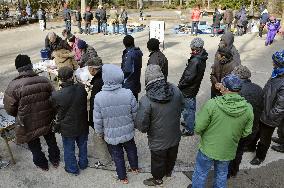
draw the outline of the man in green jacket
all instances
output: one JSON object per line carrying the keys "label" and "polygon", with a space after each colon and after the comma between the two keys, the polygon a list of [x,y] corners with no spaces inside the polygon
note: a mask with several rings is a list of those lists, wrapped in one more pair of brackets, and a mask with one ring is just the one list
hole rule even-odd
{"label": "man in green jacket", "polygon": [[195,168],[192,180],[192,188],[201,188],[205,187],[206,179],[211,168],[214,165],[215,176],[214,187],[226,188],[227,180],[228,166],[230,161],[234,159],[240,138],[248,136],[251,132],[253,124],[253,119],[254,119],[252,106],[242,97],[238,93],[241,88],[241,81],[239,77],[232,74],[230,74],[222,79],[222,83],[219,86],[222,96],[217,97],[210,100],[206,103],[197,115],[196,120],[195,133],[201,136],[201,140],[199,146],[199,151],[197,155]]}

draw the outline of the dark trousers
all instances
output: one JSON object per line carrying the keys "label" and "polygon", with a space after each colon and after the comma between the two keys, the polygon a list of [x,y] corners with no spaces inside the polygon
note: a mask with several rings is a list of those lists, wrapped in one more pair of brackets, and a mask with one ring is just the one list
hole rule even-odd
{"label": "dark trousers", "polygon": [[171,175],[172,172],[174,168],[178,152],[178,149],[179,145],[177,145],[175,146],[165,150],[161,150],[155,151],[151,150],[151,173],[154,179],[158,180],[162,180],[162,178],[166,175]]}
{"label": "dark trousers", "polygon": [[100,33],[101,29],[101,21],[100,20],[96,20],[98,21],[98,33]]}
{"label": "dark trousers", "polygon": [[[112,24],[113,30],[113,34],[117,33],[118,35],[119,33],[119,23],[114,23]],[[115,31],[115,27],[117,31],[116,33]]]}
{"label": "dark trousers", "polygon": [[85,34],[90,34],[90,29],[91,23],[86,23],[85,26]]}
{"label": "dark trousers", "polygon": [[138,169],[138,163],[137,148],[134,139],[130,139],[132,140],[116,145],[114,145],[108,144],[108,148],[112,158],[114,162],[116,167],[116,171],[119,179],[122,180],[126,179],[126,170],[124,157],[124,153],[123,148],[126,151],[130,166],[132,170]]}
{"label": "dark trousers", "polygon": [[66,20],[65,22],[65,26],[66,30],[71,32],[71,20]]}
{"label": "dark trousers", "polygon": [[[88,134],[86,134],[76,137],[62,137],[64,151],[64,155],[65,169],[67,172],[76,174],[79,173],[79,168],[82,170],[87,168],[88,164],[87,152],[87,148]],[[78,163],[75,154],[75,141],[79,149],[79,160]]]}
{"label": "dark trousers", "polygon": [[127,35],[127,23],[125,21],[123,24],[124,32],[124,34]]}
{"label": "dark trousers", "polygon": [[263,30],[265,26],[265,24],[260,24],[259,29],[259,37],[262,37],[263,33]]}
{"label": "dark trousers", "polygon": [[278,137],[283,143],[284,141],[284,121],[282,121],[281,125],[278,127],[277,132]]}
{"label": "dark trousers", "polygon": [[227,176],[229,177],[236,176],[239,171],[239,165],[241,164],[242,158],[244,152],[244,148],[246,140],[245,139],[241,139],[239,142],[238,147],[236,153],[235,159],[231,161],[230,161],[228,169],[228,174]]}
{"label": "dark trousers", "polygon": [[83,30],[81,26],[81,21],[77,21],[77,25],[79,32],[79,33],[83,33]]}
{"label": "dark trousers", "polygon": [[[32,153],[33,157],[33,161],[35,165],[44,168],[48,168],[48,162],[46,158],[44,152],[43,154],[41,145],[40,141],[40,138],[37,138],[27,143],[29,148]],[[47,133],[49,134],[44,135],[44,138],[48,146],[48,153],[49,161],[52,163],[58,163],[60,160],[60,152],[56,142],[55,133],[51,132]]]}
{"label": "dark trousers", "polygon": [[138,93],[133,93],[133,94],[137,101],[138,101]]}
{"label": "dark trousers", "polygon": [[259,159],[264,160],[266,157],[267,152],[270,146],[271,142],[272,135],[275,129],[275,127],[271,127],[261,122],[260,123],[260,139],[258,143],[256,151],[256,155]]}
{"label": "dark trousers", "polygon": [[199,21],[193,21],[192,23],[191,34],[193,34],[197,35],[198,33],[198,27]]}

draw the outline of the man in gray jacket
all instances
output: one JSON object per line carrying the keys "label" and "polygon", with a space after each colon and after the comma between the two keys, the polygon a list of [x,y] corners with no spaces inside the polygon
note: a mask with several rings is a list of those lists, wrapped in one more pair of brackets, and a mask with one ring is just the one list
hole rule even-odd
{"label": "man in gray jacket", "polygon": [[183,96],[179,89],[172,84],[166,82],[163,73],[158,65],[148,65],[146,72],[146,95],[141,98],[135,122],[135,127],[142,132],[148,134],[149,143],[149,147],[151,151],[151,173],[154,178],[147,179],[143,182],[145,185],[150,186],[163,185],[163,176],[170,177],[175,164],[178,151],[179,143],[181,138],[180,121],[183,103]]}

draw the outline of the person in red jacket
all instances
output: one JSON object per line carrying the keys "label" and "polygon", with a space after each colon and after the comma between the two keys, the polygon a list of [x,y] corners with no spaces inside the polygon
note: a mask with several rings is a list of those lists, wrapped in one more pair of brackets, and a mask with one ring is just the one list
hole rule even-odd
{"label": "person in red jacket", "polygon": [[197,5],[193,10],[192,15],[191,13],[192,26],[191,30],[191,34],[197,35],[198,31],[198,25],[200,20],[201,14],[200,5]]}

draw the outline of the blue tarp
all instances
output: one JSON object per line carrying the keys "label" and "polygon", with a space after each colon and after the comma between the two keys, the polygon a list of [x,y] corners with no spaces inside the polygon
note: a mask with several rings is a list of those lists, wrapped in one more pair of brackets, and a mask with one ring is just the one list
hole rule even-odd
{"label": "blue tarp", "polygon": [[[144,29],[144,27],[142,26],[137,26],[135,27],[127,27],[128,31],[128,34],[130,34],[143,31]],[[94,25],[92,26],[91,27],[91,33],[97,33],[98,31],[98,27]],[[107,26],[107,33],[111,33],[113,32],[113,28],[111,24],[110,26]],[[123,26],[121,23],[119,26],[119,33],[123,34],[124,32]],[[115,29],[116,31],[116,28]]]}

